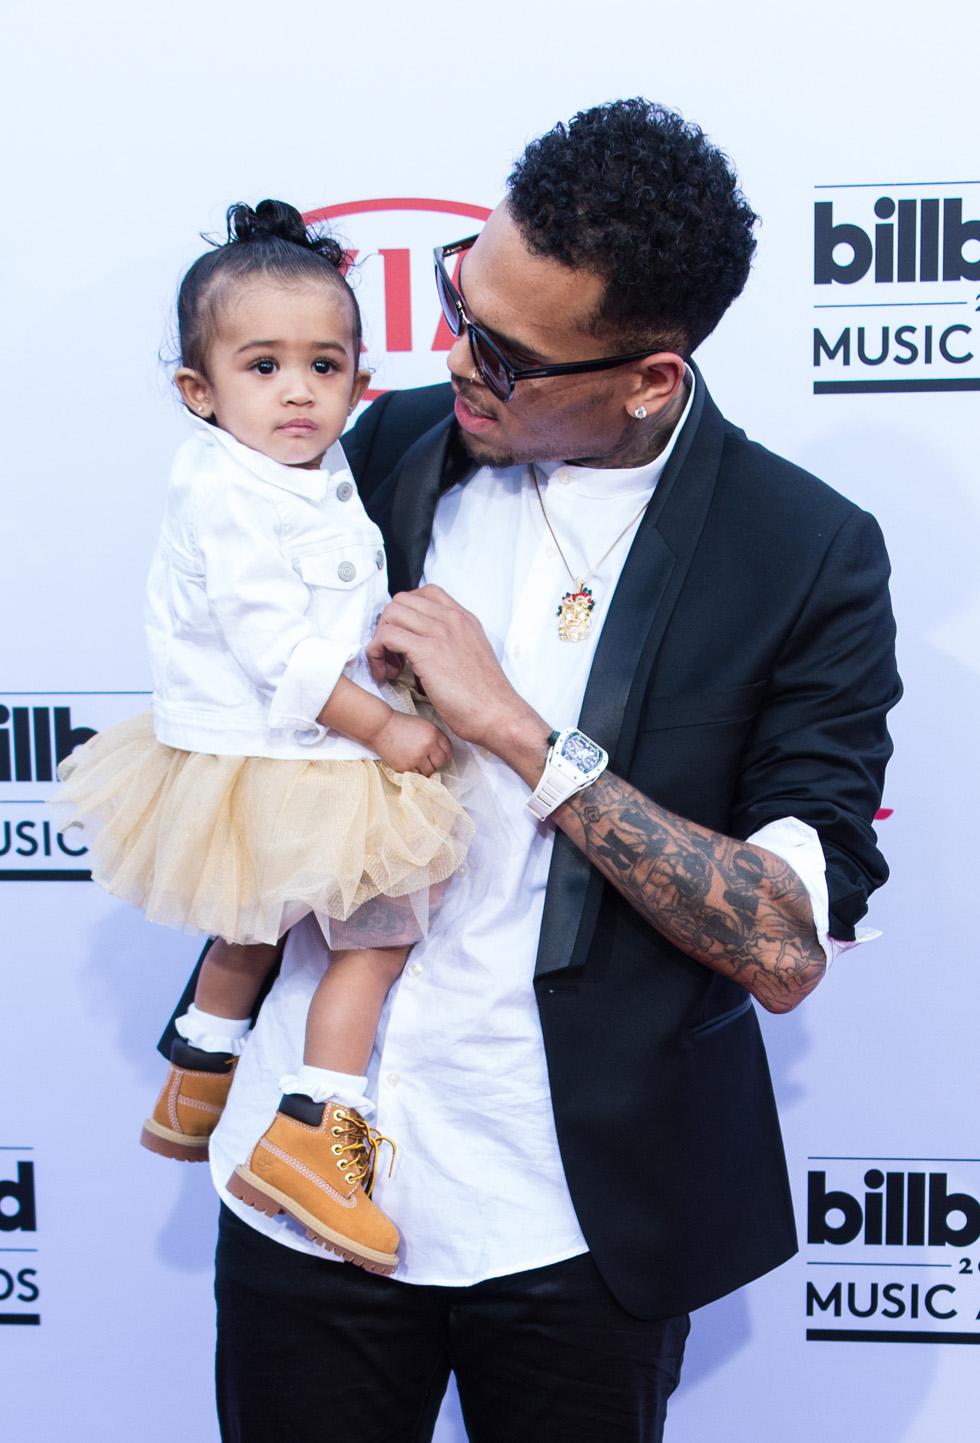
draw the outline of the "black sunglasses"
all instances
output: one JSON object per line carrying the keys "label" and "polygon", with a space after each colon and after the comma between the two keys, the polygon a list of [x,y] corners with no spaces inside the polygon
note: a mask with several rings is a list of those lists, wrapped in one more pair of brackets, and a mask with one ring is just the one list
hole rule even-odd
{"label": "black sunglasses", "polygon": [[651,348],[628,354],[585,361],[560,363],[531,367],[514,366],[489,332],[467,316],[462,297],[450,277],[445,265],[446,259],[472,247],[478,237],[474,235],[460,241],[434,249],[436,285],[445,319],[453,335],[458,337],[465,328],[475,367],[482,380],[496,397],[506,403],[511,399],[515,384],[521,380],[606,370],[651,354]]}

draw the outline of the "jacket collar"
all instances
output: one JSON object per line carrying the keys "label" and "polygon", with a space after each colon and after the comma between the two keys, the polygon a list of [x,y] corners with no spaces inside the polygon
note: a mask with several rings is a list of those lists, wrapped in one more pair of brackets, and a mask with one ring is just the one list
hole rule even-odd
{"label": "jacket collar", "polygon": [[430,540],[436,504],[442,492],[452,486],[469,479],[479,468],[465,457],[455,440],[456,424],[451,414],[419,437],[406,453],[390,480],[382,485],[372,500],[370,511],[385,534],[390,593],[415,588],[421,577]]}
{"label": "jacket collar", "polygon": [[314,502],[323,501],[331,481],[337,481],[339,473],[349,474],[345,456],[339,442],[335,442],[326,453],[318,471],[285,465],[245,445],[219,427],[194,416],[188,417],[195,430],[195,441],[197,445],[229,457],[233,463],[260,481]]}
{"label": "jacket collar", "polygon": [[[611,770],[620,775],[628,774],[650,673],[703,528],[716,483],[725,424],[697,372],[697,385],[691,411],[628,554],[595,653],[578,725],[609,752]],[[605,886],[604,879],[561,831],[555,838],[534,976],[559,972],[573,973],[585,964]]]}

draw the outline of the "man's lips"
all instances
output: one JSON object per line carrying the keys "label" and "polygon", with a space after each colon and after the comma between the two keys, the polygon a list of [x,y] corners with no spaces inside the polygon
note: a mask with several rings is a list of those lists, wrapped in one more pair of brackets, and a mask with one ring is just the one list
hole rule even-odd
{"label": "man's lips", "polygon": [[457,420],[464,430],[475,432],[483,431],[498,423],[495,417],[474,407],[460,392],[456,389],[454,409]]}

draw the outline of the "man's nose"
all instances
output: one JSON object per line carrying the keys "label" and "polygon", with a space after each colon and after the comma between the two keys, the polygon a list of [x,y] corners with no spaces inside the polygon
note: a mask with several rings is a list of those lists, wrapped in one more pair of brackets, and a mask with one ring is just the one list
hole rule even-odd
{"label": "man's nose", "polygon": [[457,380],[470,382],[478,379],[473,360],[472,352],[466,332],[464,328],[459,337],[455,339],[447,355],[447,367],[452,377]]}

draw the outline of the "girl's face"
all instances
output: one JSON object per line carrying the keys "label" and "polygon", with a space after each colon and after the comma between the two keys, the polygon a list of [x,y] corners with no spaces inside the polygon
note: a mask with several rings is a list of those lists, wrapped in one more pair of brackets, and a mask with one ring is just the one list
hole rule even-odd
{"label": "girl's face", "polygon": [[369,373],[359,368],[351,301],[339,286],[313,280],[291,284],[258,277],[235,286],[219,304],[215,333],[207,353],[207,376],[185,367],[174,377],[186,404],[198,415],[210,416],[240,442],[283,464],[316,469],[327,449],[337,440],[368,382]]}

